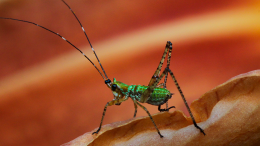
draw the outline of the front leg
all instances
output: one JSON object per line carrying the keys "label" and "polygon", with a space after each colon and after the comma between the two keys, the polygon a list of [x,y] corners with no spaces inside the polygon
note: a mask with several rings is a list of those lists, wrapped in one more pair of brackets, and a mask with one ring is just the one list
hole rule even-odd
{"label": "front leg", "polygon": [[110,106],[118,104],[120,104],[125,100],[127,99],[119,99],[117,100],[113,100],[109,102],[105,105],[102,117],[100,125],[97,131],[93,132],[92,135],[96,133],[97,135],[98,133],[101,129],[102,124],[106,111],[107,107]]}

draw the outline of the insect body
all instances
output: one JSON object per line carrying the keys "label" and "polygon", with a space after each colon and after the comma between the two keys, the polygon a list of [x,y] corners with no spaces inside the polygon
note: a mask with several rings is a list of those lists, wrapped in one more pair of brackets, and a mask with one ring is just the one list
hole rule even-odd
{"label": "insect body", "polygon": [[[117,86],[120,91],[117,92],[121,92],[121,95],[126,95],[124,96],[129,97],[140,102],[141,102],[141,97],[144,92],[149,88],[149,86],[133,85],[131,85],[129,86],[121,82],[117,81],[114,79],[113,83],[116,88]],[[157,106],[165,103],[171,98],[172,94],[170,91],[164,88],[160,88],[158,87],[154,89],[154,90],[150,96],[150,98],[145,102],[153,105],[157,105]],[[117,89],[115,88],[112,89],[115,96],[115,98],[118,93],[115,91],[113,91]]]}
{"label": "insect body", "polygon": [[[2,19],[6,19],[18,21],[32,24],[42,28],[60,37],[80,52],[84,57],[88,59],[91,64],[95,67],[104,80],[104,81],[107,86],[112,92],[114,96],[114,99],[110,101],[105,105],[104,109],[99,128],[91,134],[96,134],[100,131],[107,107],[114,105],[119,105],[130,97],[133,101],[135,109],[134,114],[134,118],[136,115],[138,106],[145,110],[149,116],[155,127],[158,133],[161,138],[163,137],[156,125],[152,117],[147,109],[139,103],[146,103],[157,106],[160,112],[165,111],[170,111],[168,110],[175,107],[173,106],[165,109],[161,109],[161,105],[165,104],[171,98],[173,94],[166,88],[166,84],[168,75],[169,73],[174,82],[187,108],[192,119],[194,126],[197,128],[205,135],[203,129],[198,126],[193,116],[177,81],[173,73],[169,68],[170,64],[172,47],[172,44],[169,40],[167,43],[161,60],[159,64],[148,85],[149,86],[133,85],[128,85],[118,81],[114,78],[113,82],[108,78],[106,73],[90,42],[90,41],[81,23],[75,14],[67,3],[63,0],[61,1],[68,7],[75,17],[79,23],[95,55],[104,74],[101,73],[101,72],[91,60],[79,49],[69,41],[59,34],[51,30],[44,27],[33,22],[22,20],[11,18],[0,17]],[[168,54],[167,61],[167,66],[163,71],[160,75],[161,69],[163,64],[167,54]],[[164,84],[159,84],[163,77],[164,77]]]}
{"label": "insect body", "polygon": [[[160,112],[163,111],[167,111],[172,108],[174,108],[174,106],[165,109],[161,109],[161,105],[167,102],[171,97],[172,93],[169,92],[169,90],[165,89],[167,78],[168,72],[172,78],[182,97],[192,119],[195,127],[197,128],[205,135],[204,131],[199,127],[195,121],[193,116],[188,105],[175,77],[173,73],[169,68],[171,56],[172,46],[172,44],[169,40],[166,44],[165,50],[163,54],[162,58],[157,68],[148,85],[149,86],[131,85],[129,86],[121,82],[114,80],[112,83],[110,79],[105,80],[105,84],[111,89],[114,95],[114,99],[106,104],[104,109],[103,114],[100,125],[97,131],[92,133],[94,134],[99,132],[100,131],[107,107],[113,105],[119,105],[130,97],[133,100],[135,108],[134,117],[136,116],[137,109],[137,105],[144,109],[146,111],[154,125],[160,137],[163,137],[157,127],[152,117],[147,109],[138,102],[151,104],[153,105],[157,105]],[[167,65],[167,66],[164,70],[160,76],[160,73],[161,69],[165,59],[165,57],[168,52]],[[163,85],[164,89],[159,87],[163,86],[160,84],[158,85],[159,82],[164,76],[165,78]]]}

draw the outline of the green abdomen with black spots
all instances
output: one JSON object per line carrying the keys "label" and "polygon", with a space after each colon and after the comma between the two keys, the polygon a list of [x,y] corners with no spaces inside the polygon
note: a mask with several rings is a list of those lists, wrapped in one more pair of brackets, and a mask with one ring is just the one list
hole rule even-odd
{"label": "green abdomen with black spots", "polygon": [[[153,92],[150,96],[151,97],[147,100],[146,104],[147,103],[154,105],[160,105],[165,103],[170,99],[172,94],[171,94],[169,90],[162,88],[155,88]],[[130,85],[128,88],[128,96],[132,98],[138,100],[136,101],[140,101],[140,99],[145,90],[150,86],[133,85]]]}

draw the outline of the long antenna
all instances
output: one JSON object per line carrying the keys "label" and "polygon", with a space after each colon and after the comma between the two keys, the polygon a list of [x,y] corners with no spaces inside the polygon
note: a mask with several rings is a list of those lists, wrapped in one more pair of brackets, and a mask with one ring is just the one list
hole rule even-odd
{"label": "long antenna", "polygon": [[95,52],[94,48],[93,48],[91,43],[85,31],[85,30],[82,25],[75,13],[70,7],[64,0],[62,0],[65,5],[67,5],[67,6],[75,17],[80,25],[89,43],[91,48],[95,55],[104,73],[107,79],[108,79],[107,75],[103,67],[102,66],[100,61]]}
{"label": "long antenna", "polygon": [[60,34],[53,31],[47,28],[33,22],[28,21],[24,20],[16,19],[12,18],[0,17],[0,19],[6,19],[18,21],[27,23],[35,25],[44,29],[58,36],[64,40],[80,52],[83,56],[89,60],[89,61],[96,69],[100,74],[105,81],[108,79],[108,78],[98,58],[89,40],[89,38],[88,38],[82,25],[74,13],[68,5],[62,0],[70,9],[73,13],[76,18],[80,24],[82,28],[82,29],[84,32],[93,51],[103,71],[106,77],[106,79],[104,76],[93,62],[79,49],[69,41],[62,36]]}

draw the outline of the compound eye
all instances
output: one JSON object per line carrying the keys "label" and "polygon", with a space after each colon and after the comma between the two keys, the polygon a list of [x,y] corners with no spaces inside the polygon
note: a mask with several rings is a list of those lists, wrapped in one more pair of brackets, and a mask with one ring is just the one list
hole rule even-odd
{"label": "compound eye", "polygon": [[112,80],[109,79],[105,80],[105,84],[111,83],[111,81]]}
{"label": "compound eye", "polygon": [[117,87],[116,83],[115,85],[114,83],[112,86],[112,91],[115,91]]}

